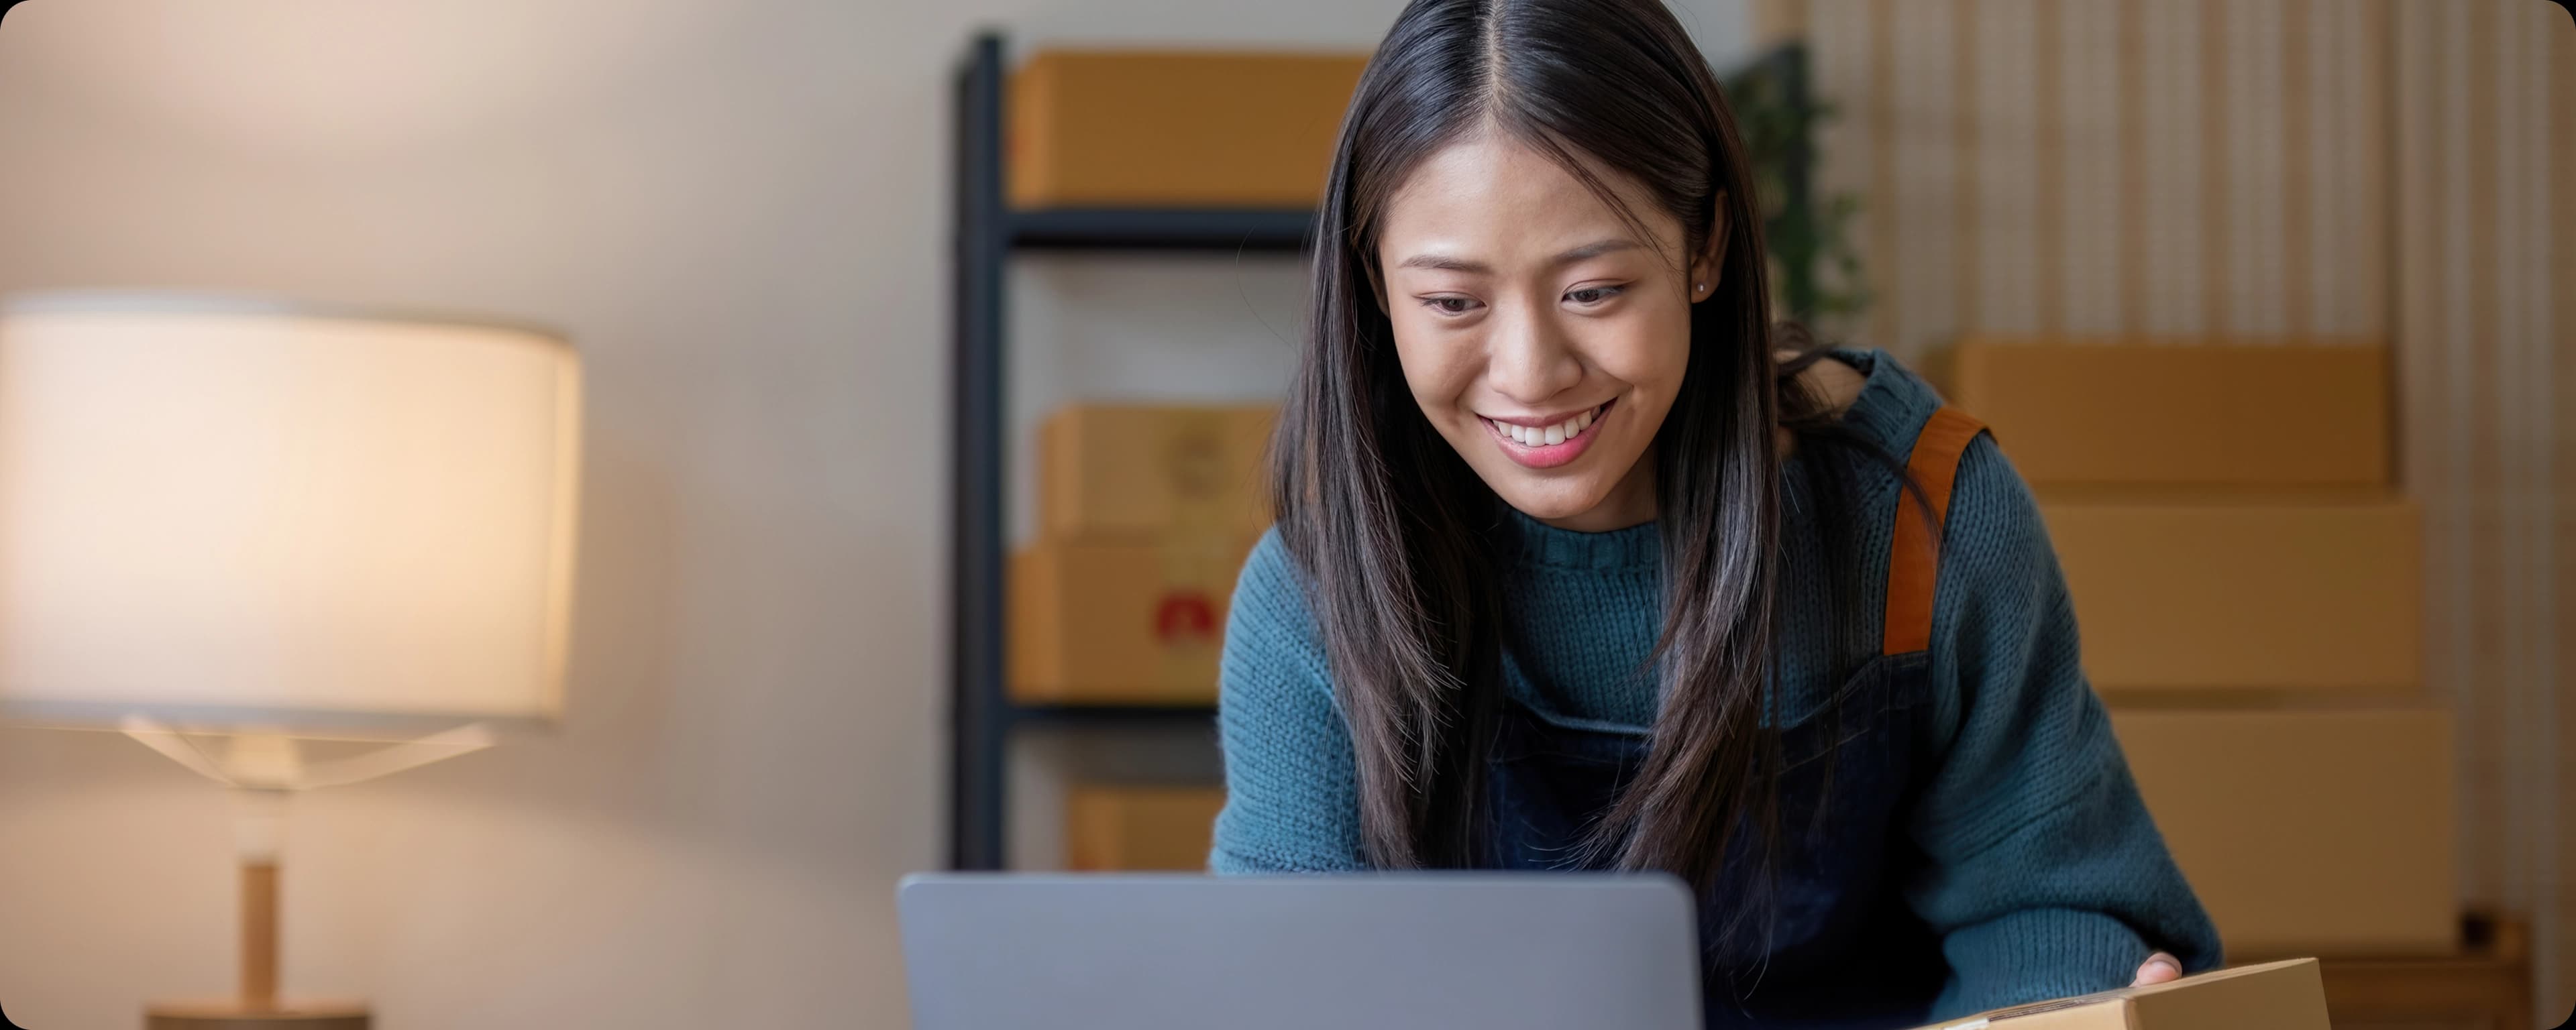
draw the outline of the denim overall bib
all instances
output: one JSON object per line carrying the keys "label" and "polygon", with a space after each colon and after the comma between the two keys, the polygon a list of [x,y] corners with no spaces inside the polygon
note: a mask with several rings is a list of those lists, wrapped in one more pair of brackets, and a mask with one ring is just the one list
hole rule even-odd
{"label": "denim overall bib", "polygon": [[[1911,491],[1901,493],[1892,545],[1883,650],[1838,686],[1839,713],[1826,701],[1771,717],[1783,728],[1778,849],[1769,888],[1774,907],[1766,946],[1748,946],[1745,935],[1763,933],[1760,917],[1730,940],[1717,936],[1761,885],[1738,859],[1700,901],[1706,1023],[1711,1028],[1783,1027],[1896,1028],[1918,1026],[1947,975],[1939,940],[1906,906],[1899,889],[1916,861],[1903,824],[1923,764],[1917,722],[1926,708],[1937,551],[1932,529]],[[1506,705],[1488,771],[1484,865],[1504,869],[1580,870],[1579,850],[1588,822],[1606,810],[1647,754],[1644,728],[1565,716],[1516,699]],[[1943,407],[1923,427],[1908,459],[1908,472],[1922,488],[1936,520],[1944,515],[1960,454],[1984,427],[1965,414]],[[1740,829],[1735,850],[1751,855]]]}

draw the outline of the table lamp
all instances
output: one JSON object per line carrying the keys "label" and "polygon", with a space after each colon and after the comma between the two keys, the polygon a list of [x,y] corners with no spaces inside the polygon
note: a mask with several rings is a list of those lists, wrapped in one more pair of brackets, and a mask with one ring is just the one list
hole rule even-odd
{"label": "table lamp", "polygon": [[486,322],[188,295],[62,292],[0,301],[0,719],[41,725],[121,730],[195,771],[233,786],[240,800],[241,996],[213,1004],[151,1006],[149,1030],[364,1030],[370,1017],[360,1004],[283,1004],[277,992],[277,880],[281,805],[294,791],[365,778],[487,745],[514,727],[550,725],[560,712],[574,557],[580,391],[577,357],[557,334]]}

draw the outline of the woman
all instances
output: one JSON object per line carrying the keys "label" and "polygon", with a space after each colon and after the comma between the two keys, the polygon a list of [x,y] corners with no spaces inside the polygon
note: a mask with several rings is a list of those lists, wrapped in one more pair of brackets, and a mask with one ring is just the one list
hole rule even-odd
{"label": "woman", "polygon": [[1229,789],[1211,860],[1218,873],[1465,867],[1668,869],[1703,893],[1710,1025],[1904,1026],[1983,1008],[2165,979],[2220,963],[2216,934],[2160,841],[2082,672],[2070,602],[2031,496],[1991,440],[1894,360],[1876,352],[1776,352],[1755,203],[1738,136],[1712,75],[1678,23],[1656,0],[1413,0],[1374,56],[1349,109],[1322,203],[1306,352],[1273,449],[1276,526],[1243,570],[1227,631],[1220,696]]}

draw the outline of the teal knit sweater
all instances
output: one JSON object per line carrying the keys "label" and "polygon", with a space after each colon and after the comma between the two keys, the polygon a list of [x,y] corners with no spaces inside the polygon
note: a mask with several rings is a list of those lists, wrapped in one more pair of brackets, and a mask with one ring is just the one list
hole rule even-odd
{"label": "teal knit sweater", "polygon": [[[2218,938],[2143,806],[2103,710],[2082,674],[2071,602],[2031,494],[1989,437],[1964,452],[1946,525],[1930,654],[1938,764],[1921,784],[1905,829],[1922,853],[1902,891],[1910,906],[1941,938],[1950,970],[1933,1018],[2126,985],[2153,950],[2174,951],[2190,973],[2220,965]],[[1222,658],[1220,724],[1228,788],[1209,863],[1219,875],[1364,870],[1350,735],[1336,705],[1329,665],[1294,562],[1274,530],[1254,549],[1235,591]],[[1565,715],[1635,726],[1653,721],[1658,685],[1642,673],[1665,613],[1654,524],[1596,534],[1555,529],[1522,517],[1512,526],[1519,560],[1505,573],[1506,611],[1523,645],[1505,664],[1506,690]],[[1798,458],[1784,465],[1783,624],[1776,685],[1789,712],[1877,651],[1898,478],[1864,465],[1839,518],[1825,519]],[[1842,423],[1900,459],[1941,400],[1927,384],[1879,352],[1842,352],[1867,378]]]}

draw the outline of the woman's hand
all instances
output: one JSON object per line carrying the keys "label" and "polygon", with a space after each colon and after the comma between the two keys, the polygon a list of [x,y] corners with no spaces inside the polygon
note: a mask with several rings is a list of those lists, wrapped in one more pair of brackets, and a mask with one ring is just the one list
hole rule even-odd
{"label": "woman's hand", "polygon": [[2178,961],[2172,954],[2159,951],[2150,956],[2139,968],[2132,986],[2144,986],[2172,981],[2182,976]]}

